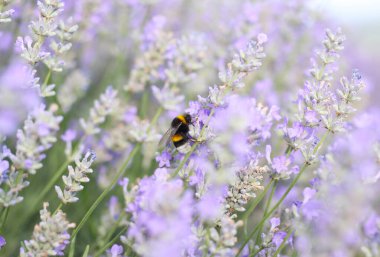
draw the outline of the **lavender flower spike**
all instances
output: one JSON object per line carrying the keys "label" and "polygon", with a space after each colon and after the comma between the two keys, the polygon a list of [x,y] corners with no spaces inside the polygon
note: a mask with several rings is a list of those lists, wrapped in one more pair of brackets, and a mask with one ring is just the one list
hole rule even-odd
{"label": "lavender flower spike", "polygon": [[54,116],[54,106],[45,111],[45,105],[42,105],[33,111],[28,117],[24,124],[24,127],[17,132],[17,140],[16,153],[14,154],[9,153],[10,157],[13,162],[16,169],[22,169],[27,171],[31,174],[35,174],[37,170],[43,166],[41,162],[45,157],[44,152],[49,149],[52,145],[57,140],[55,135],[59,128],[59,124],[62,120],[62,116]]}
{"label": "lavender flower spike", "polygon": [[116,109],[119,104],[117,97],[117,92],[110,85],[106,90],[100,97],[100,99],[95,101],[93,106],[90,111],[90,117],[88,121],[81,119],[80,122],[81,125],[87,135],[91,135],[99,133],[100,131],[99,125],[103,123],[108,115],[112,113]]}
{"label": "lavender flower spike", "polygon": [[6,10],[3,11],[3,8],[7,7],[11,1],[12,0],[2,0],[0,3],[0,24],[3,23],[7,23],[11,22],[11,18],[15,11],[15,10],[12,9]]}
{"label": "lavender flower spike", "polygon": [[25,248],[23,247],[20,248],[20,257],[30,257],[53,256],[63,256],[65,248],[69,242],[70,238],[70,233],[69,235],[68,230],[75,227],[75,223],[69,223],[66,218],[66,214],[59,210],[53,215],[46,209],[49,205],[48,203],[44,203],[44,206],[40,213],[41,222],[34,227],[33,235],[31,240],[24,241]]}
{"label": "lavender flower spike", "polygon": [[68,166],[69,176],[62,176],[65,186],[63,191],[59,186],[55,186],[55,189],[59,197],[63,203],[77,202],[80,199],[76,197],[76,192],[83,190],[81,183],[85,183],[89,182],[89,178],[86,175],[93,172],[93,171],[90,167],[95,159],[95,154],[89,151],[88,151],[82,160],[76,159],[75,161],[76,167]]}

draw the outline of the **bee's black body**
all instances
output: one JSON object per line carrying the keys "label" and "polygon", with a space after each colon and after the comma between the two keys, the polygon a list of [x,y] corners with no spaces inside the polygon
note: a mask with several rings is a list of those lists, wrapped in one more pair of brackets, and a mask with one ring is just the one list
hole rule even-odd
{"label": "bee's black body", "polygon": [[189,133],[189,123],[190,125],[192,120],[190,115],[188,114],[182,114],[184,115],[179,115],[172,120],[171,127],[165,134],[161,140],[160,145],[164,144],[165,146],[170,140],[176,148],[180,147],[184,145],[188,142],[190,138]]}
{"label": "bee's black body", "polygon": [[173,128],[177,128],[176,132],[175,133],[172,137],[172,141],[174,145],[176,148],[181,146],[185,144],[189,139],[188,132],[189,134],[189,125],[191,122],[191,117],[188,113],[184,115],[180,115],[173,119],[171,126]]}

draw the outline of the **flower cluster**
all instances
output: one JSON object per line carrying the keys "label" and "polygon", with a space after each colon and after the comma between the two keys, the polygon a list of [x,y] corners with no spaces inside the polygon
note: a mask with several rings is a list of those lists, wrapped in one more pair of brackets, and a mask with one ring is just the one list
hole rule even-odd
{"label": "flower cluster", "polygon": [[[54,96],[56,94],[54,90],[55,84],[47,85],[49,77],[47,75],[47,78],[43,85],[38,85],[39,78],[35,77],[36,69],[36,65],[41,62],[45,64],[49,70],[49,75],[51,71],[60,72],[63,70],[64,62],[60,57],[70,50],[72,46],[70,42],[74,33],[78,30],[78,25],[74,24],[67,24],[63,21],[58,22],[59,15],[63,12],[64,4],[61,0],[46,0],[37,2],[39,13],[38,19],[31,22],[29,28],[31,36],[22,37],[18,37],[16,44],[22,58],[26,60],[30,66],[34,78],[30,86],[33,87],[37,87],[41,96],[44,97]],[[50,51],[46,51],[44,45],[49,43]]]}
{"label": "flower cluster", "polygon": [[15,10],[13,9],[3,10],[3,8],[6,8],[11,2],[11,0],[5,0],[0,3],[0,23],[6,23],[11,22],[12,15],[14,14]]}
{"label": "flower cluster", "polygon": [[59,123],[62,121],[63,117],[54,115],[54,107],[46,110],[46,106],[42,105],[33,111],[28,117],[24,124],[24,129],[17,132],[17,142],[15,155],[10,152],[8,153],[10,158],[14,164],[15,168],[19,170],[25,170],[31,174],[35,174],[37,170],[43,166],[41,162],[45,157],[44,151],[45,153],[52,145],[57,140],[55,135],[59,129]]}
{"label": "flower cluster", "polygon": [[66,204],[67,203],[76,202],[80,199],[75,196],[77,192],[83,190],[84,187],[80,183],[86,183],[91,180],[87,177],[87,174],[94,172],[90,167],[95,159],[95,154],[91,152],[87,152],[82,160],[76,159],[75,161],[76,167],[68,166],[69,174],[68,176],[63,176],[62,178],[64,182],[65,186],[63,191],[59,186],[55,186],[55,189],[58,195],[62,202]]}
{"label": "flower cluster", "polygon": [[116,110],[119,102],[117,98],[117,91],[112,88],[113,87],[108,87],[105,92],[101,95],[99,99],[94,102],[94,106],[90,110],[90,116],[88,120],[82,119],[81,118],[80,123],[86,135],[93,135],[99,133],[100,131],[99,125],[105,122],[107,116]]}
{"label": "flower cluster", "polygon": [[21,257],[53,256],[64,256],[64,251],[70,239],[69,229],[74,228],[76,224],[70,223],[66,220],[66,216],[60,209],[53,215],[47,210],[48,204],[44,202],[44,208],[40,212],[40,218],[41,220],[39,224],[35,226],[33,234],[31,240],[24,241],[24,247],[21,247],[20,252]]}

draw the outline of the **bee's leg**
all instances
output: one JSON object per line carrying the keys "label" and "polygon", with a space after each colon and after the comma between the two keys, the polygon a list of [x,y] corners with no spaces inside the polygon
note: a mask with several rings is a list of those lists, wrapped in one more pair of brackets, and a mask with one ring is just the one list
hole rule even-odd
{"label": "bee's leg", "polygon": [[187,135],[186,135],[189,140],[193,142],[199,142],[199,143],[203,141],[197,140],[199,139],[193,138],[188,132]]}

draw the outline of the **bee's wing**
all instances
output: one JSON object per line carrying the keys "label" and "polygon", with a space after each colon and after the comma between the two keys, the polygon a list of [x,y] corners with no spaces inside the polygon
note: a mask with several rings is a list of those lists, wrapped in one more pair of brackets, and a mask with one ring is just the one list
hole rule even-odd
{"label": "bee's wing", "polygon": [[169,142],[172,136],[176,133],[178,129],[181,124],[180,124],[176,127],[172,127],[167,130],[160,140],[158,144],[158,145],[160,148],[166,146]]}

